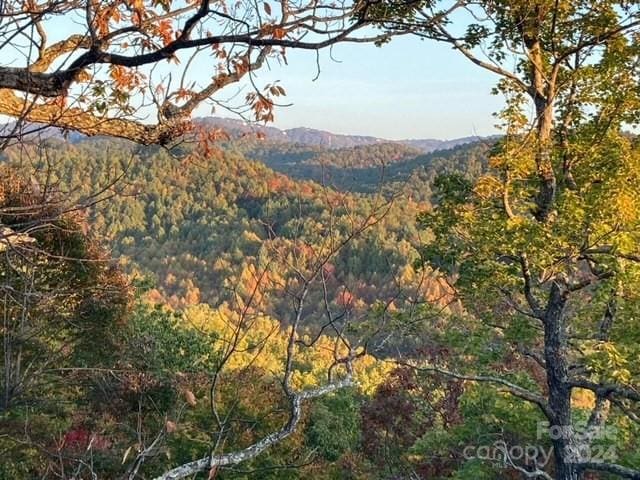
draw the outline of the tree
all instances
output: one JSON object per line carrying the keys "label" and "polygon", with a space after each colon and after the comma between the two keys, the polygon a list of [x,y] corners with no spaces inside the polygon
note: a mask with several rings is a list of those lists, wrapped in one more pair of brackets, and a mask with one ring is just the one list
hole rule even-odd
{"label": "tree", "polygon": [[[33,179],[26,178],[5,165],[0,171],[0,222],[2,226],[0,241],[0,266],[2,313],[3,320],[0,331],[2,337],[0,417],[0,448],[5,459],[0,474],[11,478],[23,478],[31,476],[32,459],[44,457],[40,452],[49,452],[56,436],[70,418],[68,406],[80,404],[87,393],[85,373],[114,365],[117,349],[117,332],[127,312],[130,298],[127,280],[108,257],[89,230],[81,212],[65,203],[59,191],[43,188]],[[80,407],[74,414],[81,417]]]}
{"label": "tree", "polygon": [[[636,2],[562,2],[541,0],[533,2],[508,1],[456,2],[456,22],[451,9],[438,12],[433,4],[419,6],[409,15],[385,17],[384,27],[393,30],[414,29],[426,18],[432,23],[417,34],[446,43],[475,64],[500,76],[497,90],[507,95],[506,107],[500,114],[506,134],[492,154],[488,173],[473,182],[456,175],[440,177],[436,183],[439,206],[435,212],[422,215],[420,222],[431,230],[435,241],[423,247],[423,261],[455,279],[455,288],[468,314],[452,326],[447,342],[458,333],[466,336],[466,347],[457,340],[460,356],[470,355],[478,361],[476,370],[459,364],[424,366],[426,370],[458,379],[491,384],[517,398],[536,405],[555,434],[551,437],[555,462],[553,474],[535,465],[510,465],[525,476],[571,480],[584,478],[588,471],[604,472],[626,478],[640,478],[639,465],[593,460],[598,429],[637,420],[639,374],[632,366],[637,350],[635,313],[639,305],[636,294],[638,274],[638,170],[640,166],[637,139],[624,129],[638,121],[638,41],[640,10]],[[575,396],[586,390],[592,398],[588,411],[576,404]],[[579,417],[586,415],[585,434],[579,433]],[[460,18],[470,19],[465,28],[460,28]]]}
{"label": "tree", "polygon": [[[252,73],[271,60],[285,62],[288,48],[315,50],[342,42],[365,42],[383,38],[386,34],[369,37],[362,33],[369,24],[369,2],[322,3],[276,2],[243,2],[231,3],[203,1],[47,1],[1,2],[0,47],[7,62],[0,67],[0,113],[18,120],[7,127],[2,138],[21,142],[24,124],[29,132],[53,126],[87,135],[104,135],[120,137],[141,144],[169,145],[195,129],[189,118],[197,107],[206,101],[228,107],[215,99],[217,93],[232,83],[245,81],[252,87],[239,106],[251,109],[257,121],[271,121],[276,98],[286,94],[278,83],[257,87]],[[351,223],[352,231],[343,236],[328,234],[320,251],[298,263],[298,251],[304,243],[296,239],[274,254],[287,263],[288,275],[282,280],[271,273],[269,263],[248,273],[253,277],[233,293],[239,313],[230,319],[231,332],[210,375],[210,419],[218,427],[210,436],[211,443],[199,459],[168,468],[158,474],[158,478],[181,478],[207,472],[213,477],[217,469],[251,459],[293,434],[301,421],[303,402],[352,384],[354,360],[364,356],[365,348],[351,345],[344,334],[352,318],[340,312],[336,318],[324,291],[327,321],[318,333],[309,339],[301,334],[302,324],[308,315],[306,300],[312,288],[327,289],[323,266],[356,236],[376,223],[385,213],[383,206],[359,223]],[[278,371],[286,418],[283,424],[244,447],[233,450],[225,449],[230,419],[220,416],[217,396],[227,364],[232,360],[249,331],[262,317],[259,311],[264,289],[281,280],[280,288],[292,302],[286,332],[286,348]],[[335,332],[325,382],[312,388],[296,388],[294,377],[299,351],[313,347],[327,328]],[[156,431],[150,438],[140,434],[135,455],[130,456],[125,477],[134,478],[149,462],[176,424],[155,422]],[[207,132],[203,129],[196,132],[202,141],[216,140],[224,135],[216,130]],[[69,278],[60,278],[51,290],[77,287]],[[158,236],[167,235],[159,215],[151,220]],[[74,432],[74,444],[85,446],[87,430]],[[94,470],[81,458],[77,458],[77,471]],[[60,268],[59,263],[35,264],[37,275],[49,266]],[[261,343],[244,347],[259,356]],[[211,73],[200,83],[205,64]],[[117,375],[115,365],[105,365],[110,374]],[[3,337],[11,341],[10,331],[3,330]],[[71,362],[67,368],[75,372],[79,367]],[[157,117],[152,124],[144,119],[150,115]],[[27,147],[21,153],[33,154]],[[47,361],[58,362],[54,355]]]}
{"label": "tree", "polygon": [[[369,2],[248,2],[174,1],[170,0],[66,1],[3,1],[0,34],[3,63],[0,67],[0,113],[12,117],[90,135],[106,135],[126,138],[142,144],[168,144],[192,128],[189,118],[196,107],[206,101],[225,106],[214,97],[224,88],[245,78],[252,87],[241,106],[248,106],[260,121],[272,120],[275,99],[286,93],[278,83],[260,87],[253,82],[252,73],[271,60],[286,63],[286,51],[291,48],[316,50],[342,42],[370,42],[380,36],[368,37],[360,32],[369,24]],[[152,115],[156,117],[155,122],[144,121]]]}
{"label": "tree", "polygon": [[[414,2],[406,9],[374,9],[378,25],[391,35],[401,33],[412,33],[420,37],[446,43],[476,65],[499,76],[497,91],[507,94],[513,107],[527,102],[534,108],[532,119],[520,116],[518,122],[530,122],[529,144],[533,145],[538,179],[535,216],[545,222],[554,211],[559,179],[569,187],[573,186],[573,153],[569,147],[571,128],[593,109],[599,111],[599,124],[605,128],[607,122],[620,120],[634,123],[636,119],[634,107],[628,103],[636,101],[635,88],[638,73],[637,54],[637,35],[640,30],[640,8],[635,2],[583,0],[569,3],[552,0],[521,1],[517,0],[498,0],[476,1],[461,0],[454,2]],[[563,149],[562,165],[556,165],[557,146]],[[608,82],[608,87],[595,82]]]}

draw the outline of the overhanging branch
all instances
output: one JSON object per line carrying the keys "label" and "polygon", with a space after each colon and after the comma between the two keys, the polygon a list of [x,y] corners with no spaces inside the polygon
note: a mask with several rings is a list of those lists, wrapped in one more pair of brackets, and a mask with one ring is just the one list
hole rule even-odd
{"label": "overhanging branch", "polygon": [[323,396],[334,391],[354,385],[352,378],[349,377],[317,388],[291,394],[291,410],[289,419],[286,425],[281,429],[268,435],[245,449],[229,453],[204,457],[174,468],[155,478],[154,480],[176,480],[192,476],[198,473],[203,472],[215,467],[235,465],[256,457],[265,450],[280,442],[295,432],[302,415],[302,405],[303,401]]}

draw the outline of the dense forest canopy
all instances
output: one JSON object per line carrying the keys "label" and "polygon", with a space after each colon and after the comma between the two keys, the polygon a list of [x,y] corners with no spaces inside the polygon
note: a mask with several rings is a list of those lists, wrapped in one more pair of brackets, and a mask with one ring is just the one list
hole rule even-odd
{"label": "dense forest canopy", "polygon": [[[299,268],[322,255],[329,229],[339,242],[352,234],[353,223],[363,222],[382,207],[383,215],[369,229],[352,239],[322,266],[322,289],[309,291],[305,304],[305,318],[300,327],[313,347],[300,353],[293,379],[298,388],[317,386],[330,364],[335,346],[323,318],[327,308],[350,321],[334,320],[351,329],[350,339],[375,343],[378,357],[366,356],[354,362],[360,388],[340,401],[354,416],[353,439],[343,446],[332,446],[328,431],[310,430],[297,448],[302,456],[318,442],[330,451],[327,459],[316,458],[309,467],[315,471],[323,462],[340,460],[347,452],[359,450],[361,410],[392,368],[380,359],[397,350],[410,351],[416,346],[400,339],[397,313],[428,301],[454,311],[449,284],[435,272],[413,269],[421,236],[414,218],[430,204],[373,193],[341,192],[308,180],[295,181],[257,162],[244,158],[235,144],[208,157],[190,157],[182,164],[164,150],[107,139],[77,139],[71,142],[52,136],[34,145],[6,148],[2,160],[7,169],[30,176],[27,185],[57,195],[64,204],[83,206],[92,230],[112,247],[110,254],[133,279],[132,286],[122,286],[127,295],[138,292],[130,321],[116,329],[118,363],[112,368],[132,373],[116,373],[115,379],[91,379],[99,384],[81,387],[72,401],[84,403],[99,393],[95,388],[118,388],[123,396],[140,375],[153,375],[128,395],[145,405],[178,388],[206,401],[207,392],[196,386],[199,377],[216,366],[219,337],[233,338],[236,334],[241,345],[228,361],[228,382],[248,382],[262,371],[281,372],[287,338],[275,332],[295,321],[288,290],[296,283],[294,264]],[[123,422],[136,420],[136,411],[106,402],[102,395],[92,414],[68,420],[64,412],[43,412],[42,423],[50,429],[66,432],[59,451],[71,456],[96,434],[101,472],[111,471],[107,449],[128,450],[126,432],[111,429],[108,422],[113,408],[120,408]],[[178,417],[180,397],[171,397],[164,414],[149,412],[144,435],[156,434],[163,421],[183,425],[162,448],[182,461],[190,459],[185,439],[199,428],[197,417]],[[466,173],[457,153],[444,151],[432,167]],[[19,465],[36,452],[17,447],[6,474],[31,475]],[[266,460],[275,466],[286,463],[287,454]],[[240,423],[245,414],[234,405],[231,411]],[[422,187],[428,192],[434,173],[423,180]],[[161,472],[165,461],[147,472]],[[241,441],[229,438],[230,445],[243,445]],[[386,187],[390,193],[396,185],[391,181]],[[255,149],[253,140],[243,147]],[[383,148],[380,155],[395,153]],[[60,400],[51,392],[53,404]],[[254,440],[264,430],[253,432]]]}
{"label": "dense forest canopy", "polygon": [[[439,295],[437,286],[418,283],[425,280],[410,267],[417,258],[415,247],[419,244],[419,231],[413,219],[425,205],[414,202],[397,202],[380,196],[336,191],[309,181],[296,182],[232,150],[207,158],[192,159],[182,165],[161,149],[140,149],[133,144],[101,139],[81,141],[71,144],[51,138],[47,144],[39,146],[45,153],[39,161],[28,166],[34,169],[34,181],[52,183],[60,190],[71,193],[77,203],[89,203],[95,193],[113,184],[118,194],[96,205],[91,211],[91,222],[111,243],[114,257],[128,260],[128,271],[152,276],[161,298],[175,307],[204,302],[214,305],[229,301],[234,284],[244,284],[253,270],[268,261],[275,252],[295,247],[310,257],[318,253],[329,228],[334,228],[337,238],[345,238],[354,221],[363,221],[375,208],[385,207],[385,218],[339,252],[326,268],[331,277],[331,296],[337,298],[341,289],[347,289],[356,304],[370,305],[378,301],[388,301],[414,283],[418,297],[433,287],[432,297]],[[22,149],[7,149],[5,153],[7,163],[18,167],[25,154]],[[274,305],[284,315],[289,305]],[[278,297],[270,297],[264,301],[278,303]],[[396,298],[395,307],[403,300]]]}
{"label": "dense forest canopy", "polygon": [[[553,0],[293,2],[45,1],[0,3],[0,112],[15,119],[3,128],[0,158],[0,280],[1,322],[0,478],[15,479],[407,479],[493,479],[599,480],[640,478],[640,141],[637,130],[640,107],[640,5],[631,1]],[[288,130],[190,116],[200,104],[219,101],[219,92],[237,82],[250,84],[236,106],[263,122],[272,120],[277,99],[287,94],[280,81],[257,86],[252,73],[294,48],[313,51],[342,42],[386,44],[401,35],[449,45],[453,54],[496,76],[495,94],[504,96],[505,108],[496,114],[502,134],[483,139],[387,141],[365,136],[341,136],[304,128]],[[193,70],[209,66],[213,72],[208,85],[192,81]],[[59,20],[70,26],[61,38],[49,38]],[[178,76],[162,70],[173,61]],[[150,110],[154,122],[141,119]]]}

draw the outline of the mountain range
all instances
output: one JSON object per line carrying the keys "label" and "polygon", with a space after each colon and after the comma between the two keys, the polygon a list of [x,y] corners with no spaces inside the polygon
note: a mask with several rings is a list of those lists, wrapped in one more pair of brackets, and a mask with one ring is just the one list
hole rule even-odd
{"label": "mountain range", "polygon": [[[339,149],[380,144],[396,144],[414,148],[421,153],[429,153],[440,150],[445,150],[493,137],[470,136],[445,140],[432,138],[393,140],[372,136],[338,134],[318,129],[303,127],[284,129],[230,118],[209,116],[193,119],[196,124],[223,130],[230,136],[235,139],[242,137],[255,136],[272,142],[319,147],[325,149]],[[72,143],[78,142],[86,136],[76,132],[65,132],[61,129],[54,127],[50,127],[35,123],[31,123],[23,127],[22,135],[34,133],[44,137],[63,137]],[[10,136],[15,125],[13,121],[0,126],[0,133]]]}
{"label": "mountain range", "polygon": [[330,149],[337,149],[385,143],[395,143],[412,147],[424,153],[428,153],[438,150],[446,150],[457,146],[475,142],[484,137],[472,136],[446,140],[429,138],[419,139],[392,140],[371,136],[338,134],[326,131],[304,127],[300,127],[289,129],[281,129],[271,126],[266,126],[234,119],[219,117],[201,117],[194,121],[199,124],[222,129],[233,137],[252,135],[257,135],[271,141],[314,146]]}

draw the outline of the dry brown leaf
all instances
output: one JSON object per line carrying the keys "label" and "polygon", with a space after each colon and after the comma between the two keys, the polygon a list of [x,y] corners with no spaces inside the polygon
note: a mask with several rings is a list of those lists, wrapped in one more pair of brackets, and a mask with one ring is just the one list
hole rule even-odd
{"label": "dry brown leaf", "polygon": [[176,432],[177,427],[176,423],[170,420],[167,420],[165,424],[165,426],[167,433],[173,433],[175,430]]}
{"label": "dry brown leaf", "polygon": [[189,390],[185,390],[184,392],[185,400],[189,405],[193,407],[196,406],[197,402],[195,395]]}

